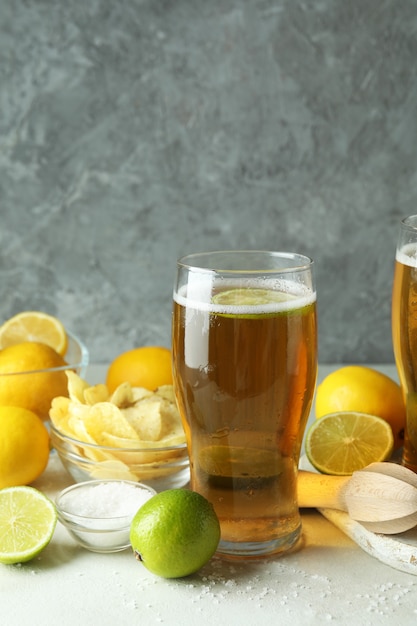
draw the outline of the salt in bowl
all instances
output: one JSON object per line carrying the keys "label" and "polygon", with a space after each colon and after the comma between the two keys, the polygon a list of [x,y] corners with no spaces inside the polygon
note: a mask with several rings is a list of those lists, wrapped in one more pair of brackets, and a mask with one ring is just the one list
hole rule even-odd
{"label": "salt in bowl", "polygon": [[130,547],[130,527],[133,517],[142,505],[154,495],[156,491],[143,483],[121,480],[95,480],[75,484],[60,492],[56,499],[56,504],[59,520],[66,528],[79,545],[93,552],[107,553],[121,551]]}

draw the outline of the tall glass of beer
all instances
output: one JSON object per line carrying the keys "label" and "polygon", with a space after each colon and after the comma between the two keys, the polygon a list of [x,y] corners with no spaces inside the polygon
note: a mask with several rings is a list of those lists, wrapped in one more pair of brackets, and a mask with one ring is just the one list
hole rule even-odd
{"label": "tall glass of beer", "polygon": [[246,251],[223,251],[193,254],[178,260],[174,293],[172,334],[174,386],[186,434],[190,458],[191,488],[205,496],[213,505],[221,523],[221,538],[217,554],[232,558],[256,558],[286,551],[297,544],[301,533],[301,520],[298,508],[296,481],[301,444],[315,388],[317,369],[316,295],[312,260],[300,254],[250,250]]}
{"label": "tall glass of beer", "polygon": [[405,466],[417,473],[417,215],[413,215],[402,220],[397,244],[392,297],[392,326],[393,346],[396,364],[406,406],[406,426],[404,434],[404,441],[402,461]]}

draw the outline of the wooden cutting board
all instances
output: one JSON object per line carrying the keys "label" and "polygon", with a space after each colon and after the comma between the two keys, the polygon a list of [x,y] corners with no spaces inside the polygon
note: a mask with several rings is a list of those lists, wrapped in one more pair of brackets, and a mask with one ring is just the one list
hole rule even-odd
{"label": "wooden cutting board", "polygon": [[[384,535],[374,533],[366,529],[358,522],[351,519],[347,513],[333,509],[319,508],[320,513],[354,541],[357,545],[370,555],[382,562],[398,570],[417,575],[417,527],[406,532],[395,535]],[[300,459],[299,468],[310,471],[316,471],[310,463],[304,454]]]}
{"label": "wooden cutting board", "polygon": [[351,519],[347,513],[331,509],[318,509],[323,516],[335,525],[355,542],[360,547],[371,556],[388,565],[398,570],[417,575],[417,529],[414,528],[404,533],[393,535],[387,535],[377,534],[367,530],[359,523]]}

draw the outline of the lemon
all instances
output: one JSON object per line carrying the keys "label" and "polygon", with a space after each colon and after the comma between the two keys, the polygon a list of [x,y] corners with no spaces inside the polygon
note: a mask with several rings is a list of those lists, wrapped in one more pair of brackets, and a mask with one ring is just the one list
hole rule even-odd
{"label": "lemon", "polygon": [[171,489],[155,495],[139,509],[131,523],[130,540],[136,558],[141,561],[148,570],[164,578],[173,578],[184,577],[197,571],[212,557],[216,550],[220,539],[220,524],[213,507],[202,495],[189,490]]}
{"label": "lemon", "polygon": [[257,306],[274,303],[281,303],[296,297],[289,294],[268,289],[256,288],[235,288],[230,290],[222,291],[214,295],[212,300],[216,304],[220,304],[238,306]]}
{"label": "lemon", "polygon": [[[55,396],[67,396],[67,378],[65,372],[66,361],[54,349],[42,343],[34,342],[22,342],[0,350],[0,405],[16,406],[25,408],[36,413],[43,419],[47,419],[52,400]],[[57,371],[43,371],[51,368],[62,368]]]}
{"label": "lemon", "polygon": [[60,320],[53,316],[39,311],[25,311],[17,314],[3,323],[0,327],[0,349],[4,348],[17,343],[28,341],[34,341],[44,343],[48,345],[61,355],[66,353],[68,342],[67,334],[64,326]]}
{"label": "lemon", "polygon": [[41,552],[51,540],[56,526],[57,518],[57,512],[53,503],[39,491],[31,487],[23,486],[0,489],[0,562],[6,564],[22,563],[31,560]]}
{"label": "lemon", "polygon": [[217,313],[223,317],[235,317],[243,319],[250,319],[255,318],[259,319],[277,315],[279,313],[288,312],[294,306],[297,299],[295,295],[285,292],[276,291],[271,289],[253,288],[236,288],[219,292],[213,296],[212,301],[215,305],[223,307],[225,309]]}
{"label": "lemon", "polygon": [[352,365],[343,367],[329,374],[316,389],[315,409],[316,417],[320,418],[324,415],[339,411],[356,411],[373,415],[380,417],[389,423],[394,435],[394,449],[398,449],[403,445],[406,416],[405,404],[400,386],[392,379],[379,371],[365,366]]}
{"label": "lemon", "polygon": [[371,463],[385,461],[392,455],[394,440],[392,430],[389,424],[381,418],[368,414],[350,411],[351,412],[340,412],[326,415],[312,423],[306,435],[305,447],[307,457],[312,465],[322,473],[338,475],[349,475],[358,470],[362,469]]}
{"label": "lemon", "polygon": [[32,482],[42,474],[48,462],[50,448],[48,431],[39,417],[35,413],[22,408],[16,407],[0,406],[0,489],[11,486],[26,485]]}
{"label": "lemon", "polygon": [[234,478],[235,477],[270,477],[276,475],[280,471],[277,467],[277,463],[278,453],[267,449],[218,445],[213,445],[201,449],[198,460],[200,465],[207,474]]}
{"label": "lemon", "polygon": [[113,360],[108,369],[106,379],[106,384],[111,394],[122,383],[128,382],[135,387],[143,387],[152,391],[163,385],[172,385],[172,376],[171,353],[169,349],[161,346],[144,346],[129,350],[119,355]]}

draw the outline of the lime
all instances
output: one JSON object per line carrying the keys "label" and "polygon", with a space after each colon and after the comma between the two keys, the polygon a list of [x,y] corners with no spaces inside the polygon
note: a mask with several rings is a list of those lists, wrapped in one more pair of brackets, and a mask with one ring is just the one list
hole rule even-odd
{"label": "lime", "polygon": [[275,476],[282,472],[280,455],[277,450],[232,446],[215,445],[202,448],[198,457],[200,466],[207,474],[228,477],[259,477],[266,478]]}
{"label": "lime", "polygon": [[305,296],[292,294],[286,291],[280,291],[272,289],[268,289],[247,287],[241,287],[218,292],[212,298],[212,304],[217,307],[216,314],[227,318],[252,319],[263,319],[283,314],[289,315],[293,312],[297,312],[311,304],[311,300],[307,300]]}
{"label": "lime", "polygon": [[256,306],[274,303],[281,303],[296,297],[289,294],[268,289],[256,288],[235,288],[228,290],[219,292],[213,296],[213,303],[218,304],[238,306]]}
{"label": "lime", "polygon": [[202,448],[198,456],[199,467],[207,474],[207,480],[211,485],[225,488],[244,489],[260,480],[264,485],[266,481],[275,479],[282,471],[282,459],[278,450],[272,450],[235,446],[212,445]]}
{"label": "lime", "polygon": [[132,521],[130,532],[130,541],[136,557],[151,572],[165,578],[173,578],[184,577],[197,571],[212,557],[216,550],[220,539],[220,524],[213,507],[203,496],[190,490],[170,489],[157,494],[141,506]]}
{"label": "lime", "polygon": [[57,512],[53,503],[43,494],[35,488],[26,486],[18,486],[5,488],[0,490],[0,562],[7,564],[19,563],[29,561],[40,553],[50,541],[53,535],[57,520]]}
{"label": "lime", "polygon": [[394,440],[392,429],[388,423],[382,418],[368,414],[351,411],[344,411],[325,415],[313,423],[307,432],[305,446],[307,456],[311,464],[322,473],[337,475],[349,475],[358,470],[362,469],[371,463],[385,461],[392,455]]}

